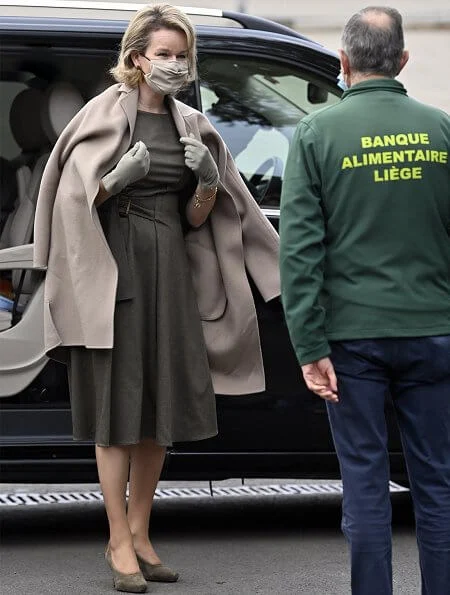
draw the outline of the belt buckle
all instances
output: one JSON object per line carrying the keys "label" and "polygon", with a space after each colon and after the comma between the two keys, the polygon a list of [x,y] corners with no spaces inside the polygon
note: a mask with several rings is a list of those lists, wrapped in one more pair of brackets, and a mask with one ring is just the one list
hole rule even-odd
{"label": "belt buckle", "polygon": [[119,216],[122,217],[128,217],[130,209],[131,203],[131,199],[130,197],[127,201],[126,207],[123,205],[119,205]]}

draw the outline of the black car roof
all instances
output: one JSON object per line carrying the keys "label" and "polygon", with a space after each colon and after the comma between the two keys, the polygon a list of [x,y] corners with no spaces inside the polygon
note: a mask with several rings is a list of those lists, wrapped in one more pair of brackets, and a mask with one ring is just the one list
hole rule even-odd
{"label": "black car roof", "polygon": [[[76,20],[75,12],[78,12],[78,19],[94,19],[104,21],[113,20],[123,20],[123,14],[131,15],[146,6],[142,4],[130,2],[122,3],[101,2],[93,0],[0,0],[0,5],[6,8],[5,16],[19,16],[21,9],[27,8],[27,16],[67,17]],[[295,30],[274,21],[244,13],[213,8],[201,8],[182,6],[180,8],[194,19],[201,18],[216,20],[216,25],[221,21],[229,22],[233,26],[238,25],[242,28],[283,34],[304,39],[309,39]]]}
{"label": "black car roof", "polygon": [[[16,1],[0,0],[0,6],[13,7],[0,18],[0,29],[5,36],[19,37],[26,32],[41,38],[46,34],[50,37],[66,34],[68,39],[84,38],[93,36],[99,41],[116,40],[124,33],[134,9],[140,8],[144,5],[99,2],[78,0],[16,0]],[[221,51],[221,44],[227,52],[226,40],[236,44],[235,49],[241,44],[251,43],[255,51],[266,53],[275,52],[279,55],[292,56],[298,49],[303,48],[311,58],[306,60],[315,66],[329,78],[335,77],[338,66],[338,55],[311,39],[283,25],[263,18],[231,11],[182,7],[194,20],[200,18],[201,22],[195,25],[199,39],[199,49],[213,43],[215,51]],[[21,4],[31,8],[26,15],[17,14],[16,5]],[[68,13],[66,9],[77,5],[77,10]],[[121,11],[120,6],[127,6],[125,14]],[[102,10],[92,10],[101,5]]]}
{"label": "black car roof", "polygon": [[[15,32],[25,31],[36,32],[86,33],[110,35],[116,36],[122,34],[126,29],[128,22],[114,19],[67,18],[51,17],[5,16],[0,16],[0,30]],[[292,42],[296,41],[314,48],[323,53],[336,57],[336,53],[327,49],[319,43],[284,26],[265,19],[235,13],[223,12],[224,16],[230,14],[242,17],[243,28],[206,25],[196,25],[196,30],[200,35],[205,34],[210,36],[219,35],[223,37],[238,37],[247,38],[256,33],[258,38],[276,41],[288,40]]]}

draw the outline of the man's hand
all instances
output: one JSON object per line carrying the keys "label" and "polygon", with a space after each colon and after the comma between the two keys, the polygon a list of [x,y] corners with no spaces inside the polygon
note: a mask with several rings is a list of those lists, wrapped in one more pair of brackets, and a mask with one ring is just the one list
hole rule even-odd
{"label": "man's hand", "polygon": [[310,390],[325,400],[335,403],[338,403],[337,386],[337,381],[333,365],[329,357],[301,366],[304,379],[309,390]]}

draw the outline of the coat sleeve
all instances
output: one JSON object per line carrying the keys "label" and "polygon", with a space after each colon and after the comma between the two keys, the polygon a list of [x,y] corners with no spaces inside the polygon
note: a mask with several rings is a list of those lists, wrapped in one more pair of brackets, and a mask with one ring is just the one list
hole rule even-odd
{"label": "coat sleeve", "polygon": [[243,182],[233,161],[234,168],[239,179],[240,191],[243,195],[245,207],[241,213],[241,219],[245,265],[248,273],[254,282],[261,295],[266,302],[279,296],[281,292],[280,283],[279,258],[279,238],[278,234],[261,209]]}
{"label": "coat sleeve", "polygon": [[325,223],[321,203],[321,182],[317,154],[319,141],[311,127],[306,122],[300,122],[292,141],[285,170],[281,200],[280,231],[280,263],[282,298],[289,334],[300,365],[306,364],[327,356],[331,352],[324,331],[325,313],[319,299],[323,284],[323,270],[325,254]]}
{"label": "coat sleeve", "polygon": [[268,301],[280,295],[279,254],[279,236],[256,202],[243,181],[232,156],[225,143],[218,133],[202,113],[198,118],[202,140],[207,144],[218,166],[220,178],[219,191],[225,190],[225,200],[234,200],[242,229],[242,246],[245,265],[246,269],[264,300]]}
{"label": "coat sleeve", "polygon": [[77,189],[84,188],[84,193],[90,208],[98,192],[99,182],[103,176],[117,161],[121,153],[121,139],[126,144],[125,134],[128,129],[128,121],[124,111],[118,101],[120,94],[120,84],[115,84],[99,95],[89,101],[72,119],[58,138],[43,173],[37,202],[34,226],[34,262],[36,266],[47,266],[50,246],[50,231],[54,204],[63,171],[66,167],[76,169],[78,174]]}

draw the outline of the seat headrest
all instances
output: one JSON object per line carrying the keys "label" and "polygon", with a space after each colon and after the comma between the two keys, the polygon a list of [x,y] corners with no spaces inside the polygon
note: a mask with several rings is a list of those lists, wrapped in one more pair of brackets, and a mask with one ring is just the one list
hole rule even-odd
{"label": "seat headrest", "polygon": [[45,91],[45,96],[41,107],[42,125],[50,141],[54,143],[70,121],[83,106],[85,102],[79,91],[71,84],[66,82],[58,82],[50,85]]}
{"label": "seat headrest", "polygon": [[48,145],[48,138],[42,126],[40,113],[42,104],[44,99],[42,91],[32,88],[27,88],[19,93],[14,99],[11,105],[10,112],[10,128],[13,136],[16,142],[24,152],[31,152],[36,151]]}

